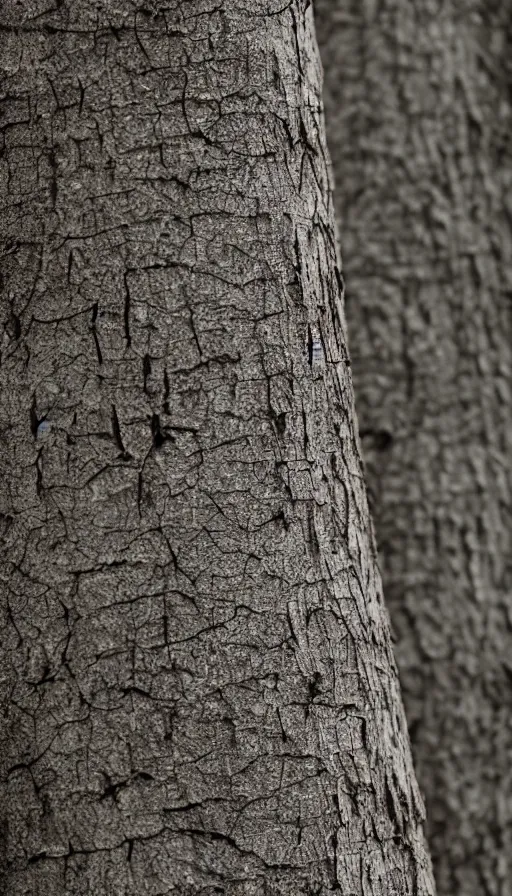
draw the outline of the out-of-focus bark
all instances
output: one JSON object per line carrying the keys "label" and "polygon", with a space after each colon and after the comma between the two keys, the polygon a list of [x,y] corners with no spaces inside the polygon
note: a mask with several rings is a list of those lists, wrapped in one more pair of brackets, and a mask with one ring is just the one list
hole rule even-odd
{"label": "out-of-focus bark", "polygon": [[317,34],[324,66],[327,131],[336,185],[335,196],[347,282],[347,316],[356,398],[386,597],[396,635],[396,650],[419,781],[426,796],[429,833],[439,892],[445,896],[510,896],[512,889],[512,590],[511,527],[512,412],[511,408],[512,260],[512,62],[510,2],[412,2],[408,0],[316,0]]}
{"label": "out-of-focus bark", "polygon": [[3,891],[8,896],[327,896],[333,894],[431,896],[434,888],[422,836],[423,809],[416,786],[369,520],[344,338],[341,281],[337,268],[321,106],[320,70],[309,3],[232,0],[133,3],[121,0],[8,3],[0,13],[3,73],[2,233],[5,283],[1,356],[2,703],[7,715],[0,752],[4,774]]}

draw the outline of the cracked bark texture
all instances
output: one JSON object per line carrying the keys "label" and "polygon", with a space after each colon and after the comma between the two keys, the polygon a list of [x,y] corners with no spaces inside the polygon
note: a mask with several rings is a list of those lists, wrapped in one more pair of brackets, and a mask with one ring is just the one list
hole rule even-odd
{"label": "cracked bark texture", "polygon": [[2,460],[2,692],[6,718],[1,747],[4,776],[3,891],[10,896],[160,896],[168,893],[237,896],[433,894],[433,885],[422,837],[423,810],[414,775],[376,561],[356,431],[321,110],[321,78],[309,4],[235,0],[164,2],[8,2],[0,14],[2,52],[3,337],[1,358]]}
{"label": "cracked bark texture", "polygon": [[396,636],[396,652],[419,783],[426,797],[429,839],[439,893],[449,896],[512,895],[512,650],[511,483],[512,209],[511,199],[512,7],[510,2],[319,1],[315,3],[318,38],[325,71],[326,122],[337,191],[335,195],[348,283],[347,319],[359,421],[386,598]]}

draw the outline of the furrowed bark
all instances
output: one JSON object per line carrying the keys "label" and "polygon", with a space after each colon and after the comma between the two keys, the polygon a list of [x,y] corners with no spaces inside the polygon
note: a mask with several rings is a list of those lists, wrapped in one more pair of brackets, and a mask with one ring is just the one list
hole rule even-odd
{"label": "furrowed bark", "polygon": [[2,747],[5,783],[4,891],[11,896],[118,896],[167,893],[239,896],[305,896],[433,893],[422,836],[423,809],[415,782],[372,537],[355,425],[321,111],[320,71],[309,4],[267,2],[74,2],[62,0],[50,11],[42,3],[4,4],[0,18],[3,55],[4,334],[2,348],[3,701],[8,715]]}
{"label": "furrowed bark", "polygon": [[512,275],[511,134],[512,114],[511,3],[407,2],[400,0],[371,3],[319,0],[315,5],[319,43],[326,74],[325,93],[327,127],[337,190],[336,199],[348,285],[347,317],[357,405],[386,597],[396,635],[396,650],[419,782],[426,797],[429,838],[439,892],[448,896],[512,895],[511,657],[512,653],[511,566],[512,427],[511,422]]}

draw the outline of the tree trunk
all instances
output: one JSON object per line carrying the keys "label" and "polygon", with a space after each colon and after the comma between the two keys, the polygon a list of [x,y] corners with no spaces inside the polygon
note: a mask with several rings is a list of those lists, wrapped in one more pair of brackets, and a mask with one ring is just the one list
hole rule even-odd
{"label": "tree trunk", "polygon": [[22,6],[10,0],[2,8],[4,127],[5,324],[1,360],[4,620],[3,687],[9,718],[2,751],[6,783],[5,891],[10,896],[155,896],[168,893],[237,896],[432,894],[431,876],[422,838],[423,809],[415,783],[369,520],[354,417],[320,103],[320,74],[308,2],[150,2],[138,8],[128,0],[61,1],[49,12],[36,0]]}
{"label": "tree trunk", "polygon": [[510,420],[512,321],[511,86],[511,2],[438,2],[318,0],[316,7],[318,36],[326,74],[325,95],[328,134],[333,162],[349,293],[347,316],[357,404],[386,596],[397,638],[396,650],[419,782],[426,796],[429,835],[439,892],[448,896],[511,896],[512,887],[512,730],[510,724],[512,661],[511,556],[512,430]]}

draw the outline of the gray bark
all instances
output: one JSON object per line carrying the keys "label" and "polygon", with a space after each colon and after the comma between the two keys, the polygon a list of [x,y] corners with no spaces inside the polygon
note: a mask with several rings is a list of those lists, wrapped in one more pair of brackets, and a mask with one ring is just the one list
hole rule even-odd
{"label": "gray bark", "polygon": [[511,424],[512,284],[511,126],[512,122],[511,3],[389,0],[378,3],[319,0],[315,3],[319,44],[326,74],[325,95],[327,128],[336,182],[336,200],[348,286],[347,317],[357,405],[386,597],[396,635],[396,650],[419,783],[426,797],[429,838],[439,892],[448,896],[510,896],[512,889],[512,731],[510,723],[512,634],[511,585],[512,428]]}
{"label": "gray bark", "polygon": [[433,888],[422,836],[423,810],[414,775],[376,561],[355,426],[320,101],[320,69],[307,2],[243,2],[58,2],[53,10],[33,0],[2,6],[4,257],[3,341],[1,358],[3,587],[2,696],[7,715],[1,748],[4,773],[4,892],[11,896],[133,896],[168,893],[237,896],[432,894]]}

